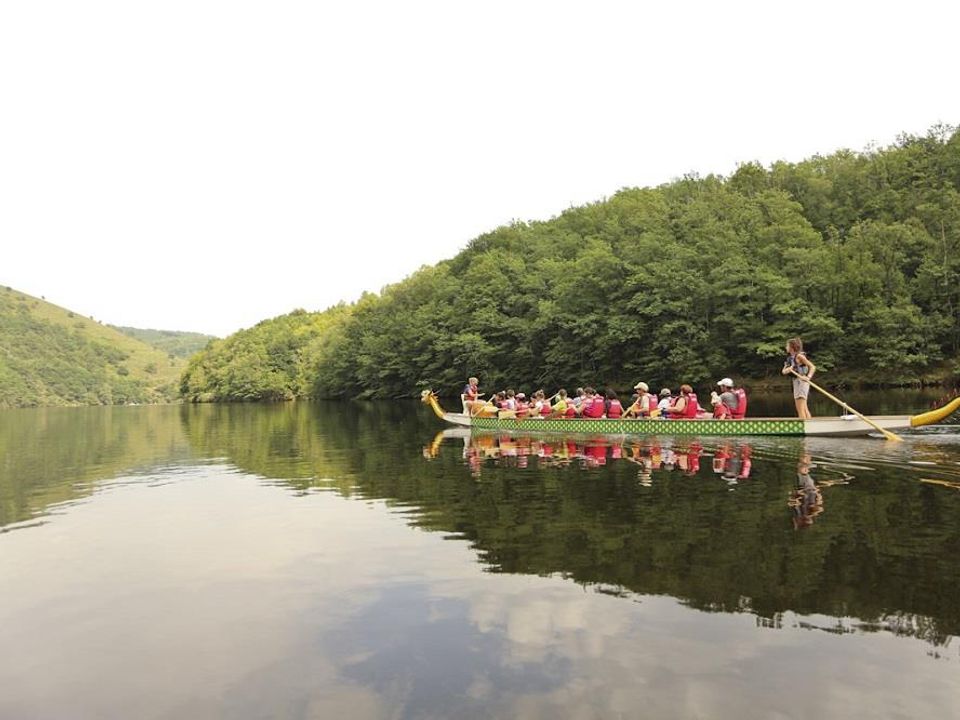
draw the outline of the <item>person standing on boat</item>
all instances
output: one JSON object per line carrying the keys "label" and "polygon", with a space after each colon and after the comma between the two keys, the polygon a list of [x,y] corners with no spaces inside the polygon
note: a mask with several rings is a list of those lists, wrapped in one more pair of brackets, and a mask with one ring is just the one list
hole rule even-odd
{"label": "person standing on boat", "polygon": [[790,375],[792,370],[802,377],[793,376],[792,383],[794,399],[798,417],[802,419],[811,419],[812,415],[809,410],[807,403],[810,387],[810,383],[816,371],[816,367],[804,353],[802,341],[798,336],[787,341],[786,348],[788,355],[782,370],[782,375]]}
{"label": "person standing on boat", "polygon": [[461,395],[465,414],[475,414],[474,406],[481,406],[479,399],[480,395],[478,388],[478,378],[474,377],[470,377],[467,384],[463,389]]}

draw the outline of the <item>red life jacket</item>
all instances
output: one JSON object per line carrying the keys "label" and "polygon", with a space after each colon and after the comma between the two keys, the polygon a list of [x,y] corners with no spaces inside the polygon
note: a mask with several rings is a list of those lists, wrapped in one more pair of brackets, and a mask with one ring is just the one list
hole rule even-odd
{"label": "red life jacket", "polygon": [[695,393],[690,393],[686,395],[686,404],[683,413],[680,417],[683,419],[695,419],[700,409],[698,403],[697,398]]}
{"label": "red life jacket", "polygon": [[604,401],[602,397],[597,396],[585,402],[582,416],[593,419],[600,418],[603,416],[605,407]]}
{"label": "red life jacket", "polygon": [[572,402],[568,402],[568,406],[565,415],[566,418],[576,418],[576,409]]}
{"label": "red life jacket", "polygon": [[528,404],[522,401],[517,401],[516,406],[516,413],[518,417],[526,416],[528,413]]}
{"label": "red life jacket", "polygon": [[623,413],[623,409],[621,404],[618,399],[611,399],[609,407],[607,410],[607,418],[620,418]]}
{"label": "red life jacket", "polygon": [[744,419],[747,407],[747,397],[743,388],[738,388],[733,391],[739,401],[736,409],[732,411],[732,415],[733,419]]}
{"label": "red life jacket", "polygon": [[544,402],[541,408],[540,412],[541,416],[546,416],[551,414],[552,410],[550,404],[546,402]]}

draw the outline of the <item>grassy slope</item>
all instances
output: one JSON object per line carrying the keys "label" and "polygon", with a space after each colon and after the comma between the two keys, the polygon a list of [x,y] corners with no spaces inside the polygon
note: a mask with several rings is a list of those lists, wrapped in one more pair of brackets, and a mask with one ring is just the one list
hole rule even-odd
{"label": "grassy slope", "polygon": [[161,402],[173,400],[184,361],[179,358],[170,359],[166,353],[109,327],[38,298],[3,287],[0,291],[0,407],[51,405],[104,404],[135,402]]}
{"label": "grassy slope", "polygon": [[126,335],[137,339],[166,353],[185,358],[201,350],[212,340],[217,339],[216,337],[199,333],[138,328],[119,326],[110,326]]}

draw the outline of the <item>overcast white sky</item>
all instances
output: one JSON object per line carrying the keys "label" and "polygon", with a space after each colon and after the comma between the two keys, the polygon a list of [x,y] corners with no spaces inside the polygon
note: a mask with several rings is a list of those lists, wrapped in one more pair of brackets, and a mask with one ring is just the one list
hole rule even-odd
{"label": "overcast white sky", "polygon": [[64,1],[32,0],[0,5],[0,285],[8,285],[113,324],[226,334],[295,308],[320,309],[401,279],[419,267],[453,255],[475,236],[513,219],[548,219],[571,205],[598,200],[624,186],[658,185],[690,171],[728,173],[741,161],[799,160],[813,153],[891,143],[900,131],[922,133],[935,122],[960,123],[956,38],[960,9],[956,3],[724,2],[366,2]]}

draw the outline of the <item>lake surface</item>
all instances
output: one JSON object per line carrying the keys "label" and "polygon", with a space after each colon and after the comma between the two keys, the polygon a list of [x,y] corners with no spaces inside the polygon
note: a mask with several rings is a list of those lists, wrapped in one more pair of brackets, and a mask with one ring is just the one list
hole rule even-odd
{"label": "lake surface", "polygon": [[[960,717],[960,426],[946,426],[907,435],[902,444],[873,439],[649,439],[612,445],[599,439],[517,437],[448,432],[420,404],[301,404],[43,409],[0,412],[0,718],[620,718],[899,718]],[[904,392],[854,396],[859,410],[926,410],[933,396]]]}

